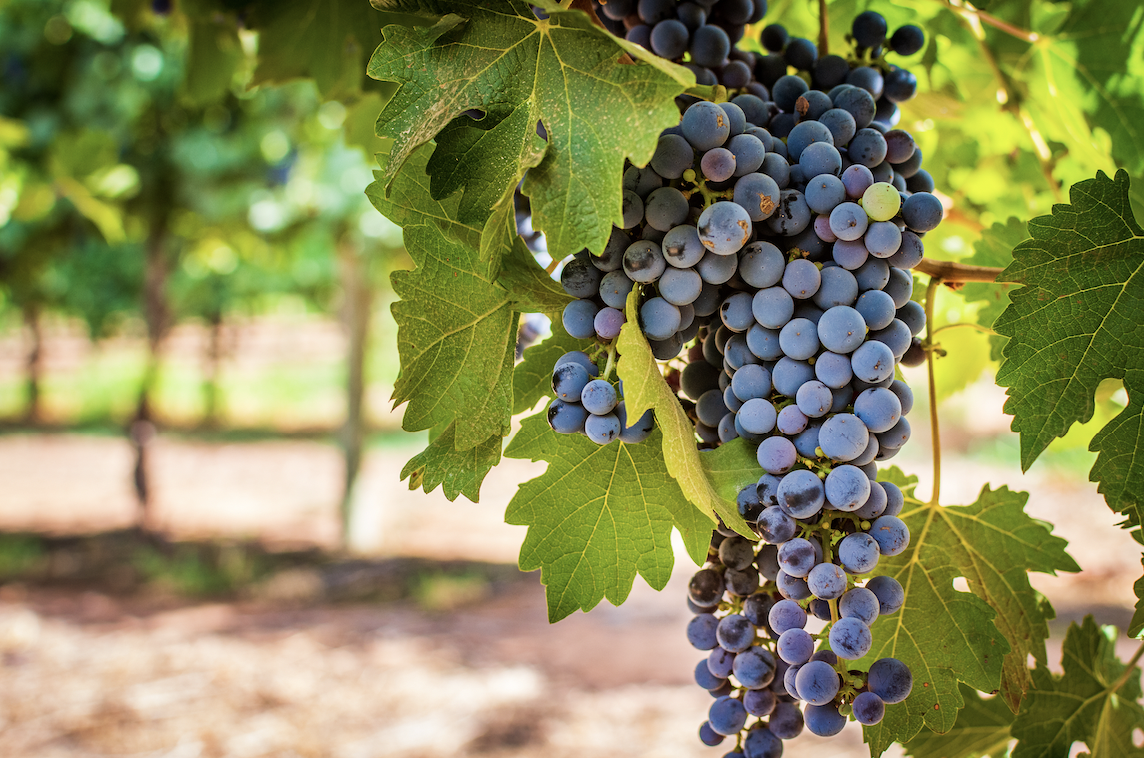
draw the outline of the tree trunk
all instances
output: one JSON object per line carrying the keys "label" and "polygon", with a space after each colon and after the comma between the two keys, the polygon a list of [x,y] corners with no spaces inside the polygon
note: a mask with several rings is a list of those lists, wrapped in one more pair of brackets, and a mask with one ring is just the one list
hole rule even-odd
{"label": "tree trunk", "polygon": [[43,353],[43,338],[40,307],[34,303],[23,307],[23,316],[31,341],[25,364],[25,391],[26,403],[23,420],[26,424],[36,424],[42,419],[41,392]]}
{"label": "tree trunk", "polygon": [[343,240],[339,245],[339,267],[343,296],[342,314],[348,340],[347,369],[347,412],[342,434],[345,468],[344,484],[341,505],[342,547],[347,546],[349,539],[353,488],[361,466],[365,427],[364,409],[365,387],[365,367],[372,302],[368,261],[353,243]]}
{"label": "tree trunk", "polygon": [[204,428],[213,429],[219,425],[220,397],[220,380],[223,351],[223,315],[220,310],[210,314],[209,329],[204,366],[203,396],[204,412],[201,424]]}

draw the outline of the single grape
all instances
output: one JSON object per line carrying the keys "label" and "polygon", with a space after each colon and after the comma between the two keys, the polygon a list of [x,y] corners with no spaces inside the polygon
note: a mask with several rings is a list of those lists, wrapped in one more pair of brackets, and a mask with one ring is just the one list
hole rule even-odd
{"label": "single grape", "polygon": [[807,616],[805,611],[795,601],[785,599],[775,603],[768,615],[768,620],[771,627],[776,633],[780,635],[789,629],[805,627]]}
{"label": "single grape", "polygon": [[623,269],[625,273],[632,281],[642,283],[650,283],[655,281],[662,275],[666,268],[666,262],[660,246],[656,243],[648,240],[640,240],[629,246],[625,252],[623,262]]}
{"label": "single grape", "polygon": [[838,149],[833,145],[833,134],[828,131],[830,141],[815,142],[809,145],[801,152],[798,162],[799,166],[806,175],[811,177],[824,176],[832,176],[836,178],[842,169],[843,161]]}
{"label": "single grape", "polygon": [[737,370],[732,378],[730,387],[740,402],[745,403],[753,399],[765,399],[771,391],[771,384],[770,375],[766,368],[757,364],[748,364]]}
{"label": "single grape", "polygon": [[782,110],[788,113],[792,112],[798,98],[808,91],[809,87],[803,79],[794,75],[784,75],[777,80],[771,88],[771,93],[775,103]]}
{"label": "single grape", "polygon": [[802,153],[810,144],[823,143],[833,146],[834,142],[832,133],[827,127],[817,121],[809,120],[796,125],[788,136],[786,145],[789,160],[792,164],[799,160]]}
{"label": "single grape", "polygon": [[768,686],[773,680],[776,669],[776,662],[774,657],[766,648],[756,647],[751,647],[736,656],[733,666],[733,673],[736,679],[747,689],[760,689]]}
{"label": "single grape", "polygon": [[775,245],[761,241],[749,244],[743,249],[738,269],[741,277],[748,284],[758,289],[767,289],[777,284],[782,280],[786,265],[785,258]]}
{"label": "single grape", "polygon": [[851,71],[846,78],[846,83],[867,90],[876,100],[881,97],[884,87],[884,80],[880,71],[876,68],[869,66],[859,66]]}
{"label": "single grape", "polygon": [[[857,132],[857,126],[855,118],[849,111],[837,107],[833,107],[825,112],[819,119],[819,123],[827,127],[832,135],[834,145],[839,146],[847,145]],[[860,195],[852,195],[855,197]]]}
{"label": "single grape", "polygon": [[827,703],[822,705],[807,705],[804,711],[804,717],[807,730],[820,737],[830,737],[839,734],[847,724],[847,719],[839,713],[837,706],[832,703]]}
{"label": "single grape", "polygon": [[707,665],[706,660],[701,660],[696,666],[694,670],[694,677],[697,684],[704,689],[711,691],[722,687],[726,682],[725,678],[718,677],[711,673]]}
{"label": "single grape", "polygon": [[[871,168],[876,183],[880,181],[876,168],[885,161],[887,150],[886,140],[878,130],[871,128],[860,128],[848,146],[848,156],[852,162]],[[886,184],[896,195],[897,191],[892,185]]]}
{"label": "single grape", "polygon": [[916,94],[917,84],[917,77],[909,71],[892,65],[890,72],[885,77],[885,83],[883,95],[886,100],[895,103],[905,102],[910,99]]}
{"label": "single grape", "polygon": [[734,157],[734,176],[740,177],[754,173],[761,167],[767,150],[759,138],[748,133],[736,135],[729,140],[726,148]]}
{"label": "single grape", "polygon": [[689,305],[697,300],[702,291],[703,282],[699,274],[692,269],[680,269],[669,267],[664,272],[659,279],[658,287],[661,297],[668,302],[676,306],[682,306]]}
{"label": "single grape", "polygon": [[[858,532],[849,535],[843,539],[839,546],[839,560],[846,571],[852,574],[859,575],[867,573],[873,569],[879,560],[879,546],[868,533]],[[866,620],[867,625],[873,620]]]}
{"label": "single grape", "polygon": [[895,365],[895,357],[891,349],[885,344],[879,341],[873,340],[862,344],[851,354],[851,363],[854,374],[858,379],[869,384],[877,384],[893,377]]}
{"label": "single grape", "polygon": [[813,299],[814,304],[825,311],[832,307],[842,305],[850,306],[854,304],[858,294],[858,283],[853,273],[840,266],[832,265],[821,270],[821,284]]}
{"label": "single grape", "polygon": [[773,710],[777,702],[777,697],[770,689],[760,689],[758,690],[749,690],[744,693],[742,700],[745,709],[750,715],[760,717],[768,716]]}
{"label": "single grape", "polygon": [[806,38],[792,37],[788,43],[785,53],[785,58],[790,65],[802,71],[807,71],[811,69],[818,57],[817,46]]}
{"label": "single grape", "polygon": [[763,398],[750,398],[744,402],[738,413],[738,420],[746,431],[752,434],[767,434],[774,428],[777,418],[777,414],[772,403]]}
{"label": "single grape", "polygon": [[590,414],[578,403],[569,403],[558,398],[551,403],[547,411],[547,419],[551,428],[558,433],[566,434],[583,433],[585,422]]}
{"label": "single grape", "polygon": [[[850,85],[844,85],[845,89],[840,89],[832,98],[835,108],[845,110],[854,118],[856,127],[860,130],[867,127],[872,123],[876,110],[876,104],[872,95],[864,89]],[[849,141],[853,143],[853,138]]]}
{"label": "single grape", "polygon": [[912,689],[913,678],[908,666],[899,660],[892,658],[882,658],[870,666],[867,682],[870,691],[879,697],[887,704],[895,704],[904,701]]}
{"label": "single grape", "polygon": [[747,717],[747,713],[741,701],[728,696],[724,696],[715,700],[709,711],[709,724],[714,732],[727,736],[736,734],[744,727]]}
{"label": "single grape", "polygon": [[690,37],[689,29],[680,21],[675,19],[665,19],[654,25],[650,34],[649,41],[653,52],[662,57],[674,60],[682,57],[687,48]]}
{"label": "single grape", "polygon": [[785,542],[793,537],[797,527],[793,518],[778,506],[769,506],[762,511],[755,526],[755,530],[764,541],[770,544],[777,544]]}
{"label": "single grape", "polygon": [[898,516],[904,508],[904,496],[900,488],[896,485],[890,482],[880,482],[887,495],[887,503],[885,515]]}
{"label": "single grape", "polygon": [[870,488],[870,482],[863,472],[853,465],[840,465],[833,468],[826,478],[824,485],[826,498],[836,509],[845,512],[850,512],[855,510],[863,504],[869,496]]}
{"label": "single grape", "polygon": [[810,572],[807,577],[808,588],[818,599],[831,600],[839,598],[845,592],[847,584],[846,574],[842,568],[832,563],[819,563]]}
{"label": "single grape", "polygon": [[621,428],[618,418],[613,412],[605,415],[590,415],[585,422],[585,433],[588,438],[600,445],[608,444],[619,436]]}
{"label": "single grape", "polygon": [[703,155],[700,164],[703,175],[708,181],[721,182],[728,180],[735,174],[737,164],[736,157],[729,149],[719,147],[708,151]]}
{"label": "single grape", "polygon": [[637,444],[647,439],[654,428],[654,413],[650,408],[638,419],[632,425],[628,426],[625,406],[622,401],[617,407],[617,415],[621,423],[622,429],[619,436],[620,441],[629,444]]}
{"label": "single grape", "polygon": [[780,636],[776,645],[776,650],[780,658],[791,664],[802,664],[808,662],[814,651],[814,641],[810,634],[803,629],[789,629]]}
{"label": "single grape", "polygon": [[802,578],[807,577],[817,560],[814,548],[810,541],[802,538],[793,538],[779,547],[778,561],[781,569],[791,576]]}
{"label": "single grape", "polygon": [[783,408],[779,411],[776,423],[776,427],[783,435],[795,435],[805,430],[809,421],[808,417],[800,411],[796,405],[791,405]]}
{"label": "single grape", "polygon": [[[897,314],[891,296],[878,289],[868,289],[859,297],[854,306],[861,315],[869,330],[876,331],[888,327]],[[872,259],[866,263],[869,263],[877,259]]]}
{"label": "single grape", "polygon": [[941,202],[932,194],[928,192],[916,192],[906,199],[901,208],[903,219],[909,229],[915,232],[927,232],[936,228],[942,220],[944,212]]}
{"label": "single grape", "polygon": [[870,536],[877,542],[880,553],[885,556],[892,556],[897,555],[904,551],[909,543],[910,536],[908,528],[902,520],[895,516],[888,516],[884,515],[875,520],[871,525],[869,531]]}
{"label": "single grape", "polygon": [[865,11],[854,18],[851,31],[856,43],[862,47],[873,48],[882,45],[885,40],[887,29],[887,22],[882,15],[874,11]]}
{"label": "single grape", "polygon": [[869,438],[868,430],[858,417],[851,414],[839,413],[824,421],[819,434],[819,445],[825,455],[835,461],[844,462],[854,459],[866,449]]}
{"label": "single grape", "polygon": [[771,287],[757,291],[753,298],[752,310],[756,321],[764,327],[771,329],[781,329],[792,317],[794,310],[794,300],[783,287]]}
{"label": "single grape", "polygon": [[662,244],[662,254],[666,262],[676,269],[687,269],[693,267],[703,258],[706,251],[699,238],[697,229],[691,225],[681,225],[673,228],[665,234]]}
{"label": "single grape", "polygon": [[657,340],[666,340],[680,329],[681,317],[678,307],[661,297],[655,297],[645,302],[640,308],[640,324],[644,332],[649,338]]}
{"label": "single grape", "polygon": [[869,628],[857,618],[848,617],[839,620],[831,628],[828,639],[832,650],[842,659],[851,660],[856,660],[862,657],[869,651],[872,644],[872,637]]}
{"label": "single grape", "polygon": [[878,435],[880,444],[884,447],[895,448],[899,448],[907,442],[911,434],[910,425],[907,419],[903,417],[899,419],[891,429]]}
{"label": "single grape", "polygon": [[870,726],[878,724],[884,716],[885,710],[885,702],[875,693],[867,691],[859,693],[855,698],[852,704],[853,714],[858,722],[863,725]]}
{"label": "single grape", "polygon": [[[822,509],[824,501],[824,490],[822,482],[815,473],[805,470],[798,470],[785,475],[778,487],[777,496],[781,508],[792,517],[807,520]],[[805,578],[805,573],[790,570],[783,566],[790,574]]]}
{"label": "single grape", "polygon": [[774,214],[765,220],[767,227],[773,234],[788,237],[797,235],[809,227],[813,214],[807,205],[803,193],[794,189],[786,189],[781,191],[779,204]]}
{"label": "single grape", "polygon": [[689,585],[689,597],[697,604],[701,606],[710,606],[718,603],[724,592],[724,581],[722,576],[719,572],[712,569],[700,569],[691,579]]}
{"label": "single grape", "polygon": [[709,426],[716,427],[728,410],[723,400],[722,391],[717,389],[713,389],[704,393],[696,404],[696,413],[700,421]]}
{"label": "single grape", "polygon": [[819,341],[815,324],[806,318],[794,318],[781,328],[779,335],[779,344],[784,354],[795,360],[805,361],[815,356],[819,348]]}
{"label": "single grape", "polygon": [[609,382],[601,379],[597,379],[587,383],[581,393],[581,402],[584,408],[594,415],[604,415],[609,413],[616,407],[618,399],[615,390]]}
{"label": "single grape", "polygon": [[[695,149],[705,151],[721,146],[730,137],[730,123],[724,110],[717,105],[708,101],[699,101],[689,106],[684,113],[680,125],[683,136]],[[697,32],[693,37],[692,53],[694,57],[696,46],[706,45]],[[718,65],[726,55],[725,51],[713,65]],[[705,32],[704,35],[717,34],[720,32]],[[709,65],[702,61],[696,60],[699,65]],[[715,29],[716,27],[706,26],[702,29]],[[665,176],[665,178],[679,178],[677,177]]]}
{"label": "single grape", "polygon": [[[743,744],[745,754],[751,758],[780,758],[783,750],[781,738],[772,732],[769,728],[756,725],[749,730]],[[778,710],[779,705],[774,708]],[[772,721],[774,717],[772,713]]]}
{"label": "single grape", "polygon": [[589,373],[580,363],[570,361],[562,364],[558,364],[554,370],[552,380],[552,388],[557,397],[564,402],[579,403],[582,391],[591,379]]}
{"label": "single grape", "polygon": [[729,296],[723,303],[720,309],[720,316],[723,323],[727,328],[735,332],[745,332],[755,323],[752,310],[753,301],[751,294],[740,292]]}
{"label": "single grape", "polygon": [[881,388],[871,388],[860,393],[856,398],[854,404],[854,412],[863,422],[871,432],[880,433],[889,431],[898,421],[902,416],[902,405],[895,393],[889,389]]}
{"label": "single grape", "polygon": [[650,193],[645,203],[644,214],[648,225],[657,230],[666,232],[683,223],[687,218],[690,207],[686,198],[679,190],[673,187],[663,187]]}
{"label": "single grape", "polygon": [[[817,326],[819,341],[829,351],[841,354],[850,353],[862,345],[866,335],[866,324],[860,312],[848,306],[835,306],[825,311]],[[754,313],[758,319],[758,308]]]}
{"label": "single grape", "polygon": [[718,620],[712,613],[702,613],[692,618],[687,627],[687,639],[692,646],[700,650],[713,650],[719,645],[716,636],[716,629],[718,625]]}
{"label": "single grape", "polygon": [[844,387],[850,382],[853,375],[850,360],[847,356],[829,352],[823,352],[818,356],[814,365],[815,375],[820,382],[833,389],[838,389]]}
{"label": "single grape", "polygon": [[822,661],[811,661],[801,667],[796,676],[796,685],[800,698],[813,705],[824,705],[831,702],[837,693],[840,685],[839,675],[832,666]]}
{"label": "single grape", "polygon": [[878,599],[880,615],[890,615],[897,612],[904,604],[904,590],[897,580],[888,576],[878,576],[867,582],[866,588],[873,592]]}
{"label": "single grape", "polygon": [[726,256],[738,252],[752,235],[752,222],[746,210],[734,202],[718,201],[705,209],[699,217],[697,225],[700,239],[704,247],[717,255]]}
{"label": "single grape", "polygon": [[756,324],[747,331],[747,344],[752,353],[762,360],[767,361],[775,361],[783,357],[779,338],[780,332]]}
{"label": "single grape", "polygon": [[800,258],[789,263],[786,267],[783,275],[782,286],[794,299],[803,300],[811,298],[817,291],[821,282],[820,270],[813,262]]}
{"label": "single grape", "polygon": [[846,202],[838,205],[830,212],[830,229],[839,240],[852,241],[860,239],[864,234],[868,225],[868,217],[866,211],[860,206],[855,203]]}
{"label": "single grape", "polygon": [[626,304],[626,299],[634,284],[627,274],[622,271],[611,271],[604,275],[600,285],[600,297],[609,308],[622,310]]}
{"label": "single grape", "polygon": [[[759,173],[770,177],[779,189],[784,188],[790,184],[790,166],[785,156],[779,153],[780,145],[785,152],[785,145],[777,138],[774,144],[775,151],[767,153]],[[776,193],[773,199],[776,207],[779,197]]]}

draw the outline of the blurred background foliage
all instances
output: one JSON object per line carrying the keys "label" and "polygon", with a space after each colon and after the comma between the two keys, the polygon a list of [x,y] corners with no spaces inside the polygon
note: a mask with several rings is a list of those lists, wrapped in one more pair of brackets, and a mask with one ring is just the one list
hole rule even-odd
{"label": "blurred background foliage", "polygon": [[[397,428],[383,403],[397,374],[388,272],[409,266],[398,230],[371,208],[362,194],[385,142],[373,135],[373,122],[393,87],[365,77],[365,65],[386,23],[412,23],[416,19],[377,11],[361,0],[0,0],[0,416],[8,427],[91,427],[119,431],[139,422],[177,429],[252,430],[273,435],[303,430],[337,437],[347,454],[347,492],[368,431]],[[1144,6],[1120,0],[983,0],[974,7],[954,0],[834,0],[828,4],[831,45],[840,51],[853,15],[869,7],[884,13],[890,24],[917,23],[927,30],[927,47],[902,63],[920,76],[919,96],[903,106],[901,124],[915,135],[947,207],[947,220],[928,240],[932,257],[1004,266],[1029,219],[1049,212],[1075,182],[1123,167],[1132,175],[1135,209],[1144,211],[1144,41]],[[984,455],[1016,461],[1016,440],[972,402],[959,402],[967,388],[992,385],[1000,340],[987,329],[1007,299],[997,284],[943,290],[936,313],[946,358],[937,362],[938,392],[955,424],[987,426],[968,443]],[[1096,417],[1053,445],[1058,455],[1088,468],[1087,441],[1126,404],[1121,386],[1102,387]],[[818,38],[818,2],[774,0],[763,23],[782,22],[796,35]],[[760,50],[755,32],[741,46]]]}

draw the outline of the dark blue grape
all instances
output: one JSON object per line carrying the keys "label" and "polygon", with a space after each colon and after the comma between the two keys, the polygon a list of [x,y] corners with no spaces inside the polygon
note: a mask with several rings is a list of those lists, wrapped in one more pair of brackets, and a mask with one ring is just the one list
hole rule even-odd
{"label": "dark blue grape", "polygon": [[724,696],[717,699],[712,705],[709,711],[709,718],[708,722],[714,732],[725,736],[730,736],[738,733],[744,726],[748,715],[741,701],[728,696]]}
{"label": "dark blue grape", "polygon": [[688,29],[681,21],[674,19],[664,19],[654,26],[649,36],[649,40],[652,51],[662,57],[673,60],[681,58],[686,51],[690,40],[690,33]]}
{"label": "dark blue grape", "polygon": [[589,414],[579,403],[570,403],[556,398],[550,405],[547,411],[547,419],[550,426],[554,431],[564,434],[583,433],[585,422]]}
{"label": "dark blue grape", "polygon": [[865,11],[854,18],[851,31],[856,43],[862,47],[871,48],[878,47],[884,43],[888,29],[886,20],[882,15],[874,11]]}
{"label": "dark blue grape", "polygon": [[796,37],[792,37],[788,43],[784,55],[788,64],[802,71],[808,71],[812,69],[818,57],[818,53],[816,45],[808,39]]}
{"label": "dark blue grape", "polygon": [[696,64],[710,68],[720,67],[729,54],[731,47],[731,42],[726,32],[720,27],[708,24],[698,28],[692,33],[690,51],[692,59]]}
{"label": "dark blue grape", "polygon": [[832,626],[829,635],[829,642],[832,650],[841,658],[848,660],[856,660],[862,657],[869,651],[872,644],[872,636],[868,627],[858,619],[853,617],[842,618]]}
{"label": "dark blue grape", "polygon": [[852,704],[853,714],[858,723],[867,726],[872,726],[878,724],[884,716],[885,710],[885,702],[875,693],[867,691],[859,693]]}
{"label": "dark blue grape", "polygon": [[840,685],[839,675],[830,665],[822,661],[811,661],[801,667],[796,676],[796,686],[800,698],[813,705],[824,705],[831,702],[837,693]]}
{"label": "dark blue grape", "polygon": [[807,730],[820,737],[829,737],[839,734],[847,724],[847,719],[839,713],[837,706],[832,703],[827,703],[822,705],[808,705],[804,710],[804,717]]}
{"label": "dark blue grape", "polygon": [[912,689],[912,674],[908,666],[899,660],[892,658],[883,658],[871,665],[867,682],[870,691],[878,696],[887,704],[894,704],[904,701]]}
{"label": "dark blue grape", "polygon": [[888,576],[879,576],[873,578],[866,584],[866,588],[873,592],[878,599],[880,615],[890,615],[897,612],[904,604],[904,590],[897,580]]}
{"label": "dark blue grape", "polygon": [[764,541],[770,544],[777,544],[785,542],[794,536],[797,526],[793,518],[780,507],[772,505],[764,509],[758,518],[755,530]]}
{"label": "dark blue grape", "polygon": [[894,66],[885,77],[883,94],[884,98],[894,103],[901,103],[913,98],[917,90],[917,77],[909,71]]}
{"label": "dark blue grape", "polygon": [[733,673],[736,679],[747,689],[761,689],[768,686],[773,680],[776,668],[774,656],[767,650],[761,647],[751,647],[736,656],[733,666]]}

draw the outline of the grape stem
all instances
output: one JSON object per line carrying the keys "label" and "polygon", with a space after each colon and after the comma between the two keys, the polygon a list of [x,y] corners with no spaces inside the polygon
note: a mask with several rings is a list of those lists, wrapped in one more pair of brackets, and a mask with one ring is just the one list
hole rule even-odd
{"label": "grape stem", "polygon": [[1132,672],[1136,664],[1144,654],[1144,642],[1138,648],[1131,659],[1127,663],[1124,671],[1106,692],[1115,693],[1126,683]]}
{"label": "grape stem", "polygon": [[997,267],[978,266],[947,261],[937,261],[932,259],[924,258],[914,269],[915,270],[938,279],[947,284],[955,284],[971,282],[994,282],[1004,269]]}
{"label": "grape stem", "polygon": [[554,258],[546,268],[545,272],[550,275],[551,275],[564,259],[558,259]]}
{"label": "grape stem", "polygon": [[976,16],[981,22],[1029,43],[1038,43],[1042,37],[1035,32],[1029,31],[1013,25],[986,12],[979,10],[968,3],[956,4],[950,0],[935,0],[956,13]]}
{"label": "grape stem", "polygon": [[616,351],[615,342],[614,340],[610,346],[609,344],[608,353],[608,360],[604,372],[603,378],[606,382],[609,379],[615,364]]}
{"label": "grape stem", "polygon": [[930,504],[938,504],[940,495],[941,452],[933,351],[933,341],[936,331],[933,326],[934,303],[938,287],[942,281],[941,277],[933,276],[927,288],[925,303],[926,327],[925,352],[927,365],[930,423],[931,421],[931,440],[934,482]]}
{"label": "grape stem", "polygon": [[826,56],[828,53],[829,37],[829,20],[827,6],[827,0],[819,0],[818,4],[819,16],[819,32],[818,47],[820,56]]}
{"label": "grape stem", "polygon": [[968,322],[958,322],[960,323],[947,324],[934,330],[933,333],[935,336],[945,330],[961,327],[971,328],[986,334],[993,335],[997,335],[997,332],[989,328],[981,326],[981,325]]}

